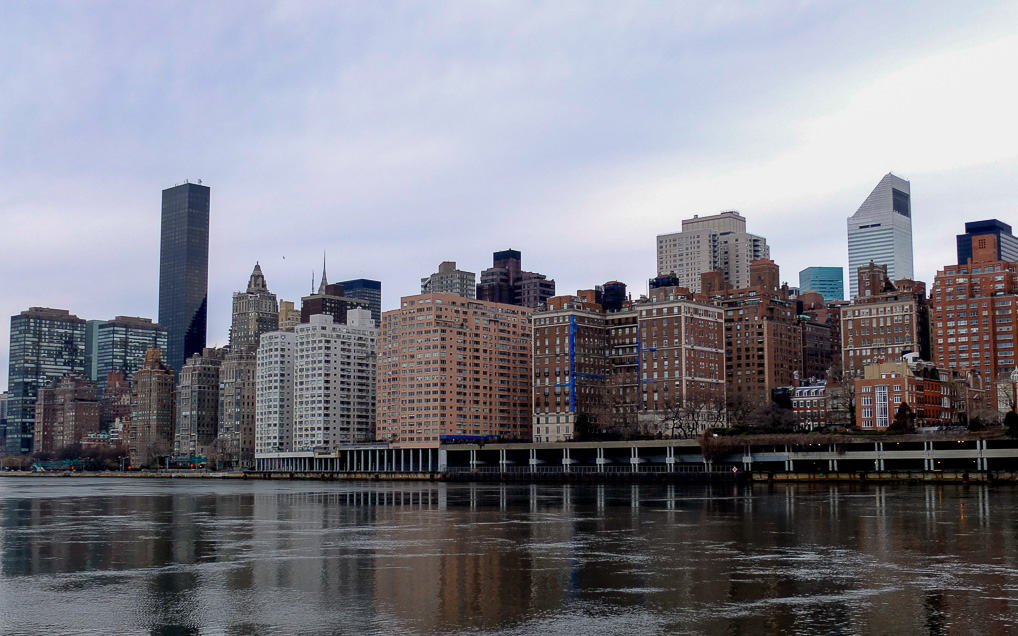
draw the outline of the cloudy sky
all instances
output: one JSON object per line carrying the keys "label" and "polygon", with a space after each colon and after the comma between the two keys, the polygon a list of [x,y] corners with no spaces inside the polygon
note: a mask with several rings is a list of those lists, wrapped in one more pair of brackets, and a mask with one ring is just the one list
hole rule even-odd
{"label": "cloudy sky", "polygon": [[[655,270],[654,238],[693,214],[738,209],[747,217],[750,231],[766,236],[784,278],[794,284],[803,266],[847,264],[845,221],[885,172],[911,180],[917,277],[930,282],[937,268],[954,259],[954,239],[964,221],[995,217],[1015,224],[1018,198],[1018,3],[710,2],[409,2],[61,2],[1,0],[0,36],[0,316],[36,305],[65,308],[84,318],[157,314],[160,190],[199,177],[212,188],[209,342],[225,344],[232,291],[242,289],[256,259],[279,297],[298,300],[328,250],[330,279],[368,277],[383,280],[384,306],[392,308],[444,259],[476,272],[490,265],[492,250],[522,249],[525,269],[548,273],[564,293],[612,279],[624,280],[638,294]],[[9,322],[0,321],[0,360],[7,360]]]}

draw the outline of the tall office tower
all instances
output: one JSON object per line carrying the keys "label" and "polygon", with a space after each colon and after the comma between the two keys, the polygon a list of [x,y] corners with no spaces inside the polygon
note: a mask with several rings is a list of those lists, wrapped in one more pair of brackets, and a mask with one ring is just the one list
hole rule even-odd
{"label": "tall office tower", "polygon": [[769,258],[769,248],[764,238],[746,232],[746,219],[736,211],[725,211],[718,214],[701,217],[697,215],[690,219],[682,220],[681,232],[657,235],[657,273],[661,275],[676,274],[677,285],[693,292],[701,292],[701,273],[716,271],[723,272],[725,283],[732,288],[749,287],[749,266],[753,261]]}
{"label": "tall office tower", "polygon": [[[957,248],[957,263],[964,266],[973,255],[973,245],[972,240],[974,236],[982,236],[984,250],[986,245],[986,235],[993,235],[996,240],[996,261],[1018,262],[1018,237],[1013,236],[1011,226],[996,219],[965,223],[965,233],[956,236]],[[975,249],[980,249],[977,244]]]}
{"label": "tall office tower", "polygon": [[99,326],[105,322],[101,320],[87,320],[86,325],[85,348],[85,375],[94,381],[98,381],[98,332]]}
{"label": "tall office tower", "polygon": [[839,267],[809,267],[799,271],[799,285],[800,293],[817,292],[823,295],[824,300],[829,302],[844,299],[843,268]]}
{"label": "tall office tower", "polygon": [[521,252],[509,249],[493,253],[493,267],[485,270],[481,274],[480,282],[476,288],[476,299],[492,302],[517,305],[536,309],[547,299],[555,295],[555,281],[548,279],[546,275],[533,272],[521,271]]}
{"label": "tall office tower", "polygon": [[338,283],[343,286],[345,297],[364,300],[368,302],[368,307],[371,313],[372,320],[375,321],[376,326],[380,323],[382,302],[381,285],[380,281],[365,279],[352,279]]}
{"label": "tall office tower", "polygon": [[933,359],[938,368],[978,372],[986,385],[1006,379],[1016,366],[1014,325],[1018,322],[1018,263],[998,258],[1001,251],[992,227],[988,234],[971,236],[972,251],[964,262],[943,267],[936,274],[931,295],[933,331]]}
{"label": "tall office tower", "polygon": [[5,440],[6,454],[31,453],[36,396],[38,390],[70,373],[85,374],[85,343],[86,321],[64,310],[34,307],[11,317],[9,358],[8,413]]}
{"label": "tall office tower", "polygon": [[230,331],[230,352],[254,354],[258,348],[260,335],[277,330],[279,326],[279,309],[275,295],[269,291],[259,264],[257,262],[250,276],[246,292],[234,292],[232,302],[232,321]]}
{"label": "tall office tower", "polygon": [[902,278],[892,284],[886,274],[886,265],[870,263],[858,268],[856,279],[858,294],[841,312],[841,335],[842,367],[846,376],[862,377],[866,365],[877,362],[898,360],[906,353],[918,353],[921,359],[929,360],[930,353],[929,310],[924,283]]}
{"label": "tall office tower", "polygon": [[205,348],[201,353],[192,355],[181,370],[177,391],[175,430],[173,436],[173,444],[174,454],[180,456],[204,456],[214,450],[213,445],[219,433],[220,370],[227,351],[221,348]]}
{"label": "tall office tower", "polygon": [[221,450],[232,465],[249,466],[253,464],[255,447],[256,388],[255,384],[256,366],[256,352],[229,352],[223,360],[219,372],[219,401],[218,437],[221,441]]}
{"label": "tall office tower", "polygon": [[888,172],[881,180],[855,213],[847,220],[850,294],[853,298],[858,294],[856,270],[871,261],[887,266],[887,274],[891,281],[913,278],[913,258],[910,183]]}
{"label": "tall office tower", "polygon": [[127,434],[127,441],[131,465],[136,468],[156,465],[173,451],[175,412],[174,389],[174,374],[171,368],[163,363],[160,349],[149,349],[144,366],[134,374],[132,385],[131,414]]}
{"label": "tall office tower", "polygon": [[295,335],[292,330],[263,334],[257,354],[255,448],[256,457],[263,453],[283,452],[292,450],[293,401],[294,393],[294,353],[296,344]]}
{"label": "tall office tower", "polygon": [[376,406],[377,331],[368,309],[356,308],[348,310],[346,324],[337,323],[329,314],[311,315],[310,322],[295,327],[296,357],[294,364],[294,410],[292,432],[294,451],[311,451],[317,449],[337,450],[341,445],[374,441]]}
{"label": "tall office tower", "polygon": [[531,351],[530,308],[469,299],[453,294],[429,294],[403,297],[399,309],[384,312],[379,336],[378,399],[377,439],[417,446],[438,446],[440,435],[496,435],[504,439],[526,439],[530,437],[531,403]]}
{"label": "tall office tower", "polygon": [[83,375],[70,374],[56,381],[47,387],[39,389],[35,409],[33,444],[33,451],[50,453],[57,452],[66,447],[79,443],[90,434],[98,434],[100,430],[100,408],[95,383]]}
{"label": "tall office tower", "polygon": [[726,340],[727,392],[732,399],[744,402],[749,405],[764,405],[770,403],[772,389],[792,385],[795,374],[800,370],[802,352],[801,329],[797,321],[797,304],[789,296],[786,289],[779,286],[779,267],[771,260],[759,260],[750,266],[750,287],[725,291],[720,304],[725,310],[725,336]]}
{"label": "tall office tower", "polygon": [[458,270],[454,261],[446,261],[439,264],[438,271],[429,276],[421,279],[421,294],[438,293],[452,293],[471,299],[476,297],[476,273]]}
{"label": "tall office tower", "polygon": [[128,382],[135,371],[144,365],[147,349],[158,348],[165,354],[167,350],[168,338],[166,327],[155,323],[146,318],[118,316],[112,320],[100,322],[97,326],[95,340],[96,344],[95,357],[97,377],[96,381],[100,397],[104,394],[108,374],[115,372],[121,373]]}
{"label": "tall office tower", "polygon": [[167,354],[166,363],[178,374],[188,357],[203,350],[206,341],[210,190],[206,185],[187,183],[163,190],[162,202],[158,322],[168,329]]}
{"label": "tall office tower", "polygon": [[278,328],[281,331],[292,332],[295,326],[301,323],[301,312],[296,310],[292,301],[279,301]]}

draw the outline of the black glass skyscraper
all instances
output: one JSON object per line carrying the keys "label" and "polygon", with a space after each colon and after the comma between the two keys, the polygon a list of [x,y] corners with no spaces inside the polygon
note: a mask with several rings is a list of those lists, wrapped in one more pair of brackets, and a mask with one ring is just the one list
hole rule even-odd
{"label": "black glass skyscraper", "polygon": [[162,199],[159,302],[158,321],[168,329],[167,350],[167,362],[177,376],[187,357],[202,351],[206,343],[209,230],[210,188],[199,184],[187,183],[163,190]]}
{"label": "black glass skyscraper", "polygon": [[344,289],[344,296],[351,298],[355,298],[368,301],[372,317],[375,322],[376,327],[380,325],[381,321],[381,281],[366,279],[354,279],[340,282]]}

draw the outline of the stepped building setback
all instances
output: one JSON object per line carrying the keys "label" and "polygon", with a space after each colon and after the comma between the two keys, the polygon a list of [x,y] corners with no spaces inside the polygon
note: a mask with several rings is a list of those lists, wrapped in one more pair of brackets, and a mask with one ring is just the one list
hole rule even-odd
{"label": "stepped building setback", "polygon": [[521,254],[518,250],[509,249],[493,253],[493,267],[483,271],[476,289],[476,298],[484,301],[516,305],[537,309],[546,299],[555,295],[555,281],[548,279],[546,275],[533,272],[521,271]]}
{"label": "stepped building setback", "polygon": [[455,261],[447,261],[439,264],[438,271],[429,276],[421,279],[421,294],[440,293],[453,293],[469,299],[476,298],[476,273],[457,269]]}

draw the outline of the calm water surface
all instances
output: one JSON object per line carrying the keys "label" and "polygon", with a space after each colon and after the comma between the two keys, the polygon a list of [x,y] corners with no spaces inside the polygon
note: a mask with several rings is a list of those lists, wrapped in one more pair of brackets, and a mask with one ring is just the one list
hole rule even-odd
{"label": "calm water surface", "polygon": [[0,477],[0,634],[142,633],[169,634],[491,633],[936,634],[1018,634],[1018,489],[956,486],[598,486],[120,480]]}

